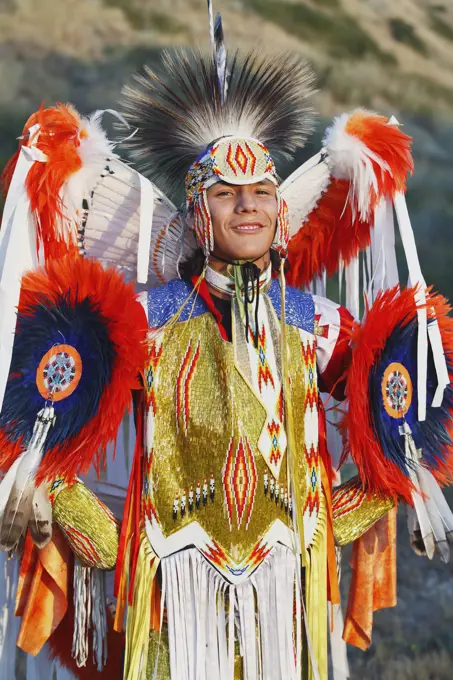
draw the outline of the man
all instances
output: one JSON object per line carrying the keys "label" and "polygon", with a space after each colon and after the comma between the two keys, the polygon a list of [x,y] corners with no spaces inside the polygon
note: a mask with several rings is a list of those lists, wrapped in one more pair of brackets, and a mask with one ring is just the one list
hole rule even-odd
{"label": "man", "polygon": [[[331,266],[331,245],[348,264],[367,245],[379,204],[400,192],[411,164],[407,138],[388,120],[361,111],[337,125],[325,149],[300,182],[280,187],[271,151],[287,154],[303,143],[310,126],[306,102],[311,92],[311,74],[298,61],[262,60],[250,55],[226,65],[219,33],[213,59],[190,53],[165,56],[166,78],[145,70],[126,92],[125,113],[138,132],[129,140],[137,159],[144,161],[153,180],[173,185],[185,181],[186,201],[183,220],[156,188],[116,158],[94,124],[61,107],[27,123],[32,147],[46,153],[46,161],[32,160],[41,199],[37,201],[47,272],[23,278],[18,326],[2,416],[5,466],[13,464],[4,487],[5,510],[0,533],[2,548],[12,550],[28,526],[37,537],[39,480],[49,479],[53,518],[82,565],[106,569],[116,566],[116,629],[121,629],[128,602],[124,678],[277,680],[327,677],[327,601],[338,602],[335,545],[356,540],[391,509],[399,496],[410,499],[415,483],[399,446],[403,434],[409,456],[414,447],[408,427],[412,391],[409,375],[394,368],[380,385],[369,371],[380,369],[380,351],[398,325],[393,298],[386,307],[391,325],[379,351],[351,351],[352,316],[341,306],[286,285],[286,278],[301,285]],[[396,452],[391,460],[379,427],[373,436],[382,448],[370,462],[364,445],[353,450],[361,476],[332,492],[332,468],[326,445],[325,420],[318,389],[343,399],[349,362],[353,376],[363,355],[370,363],[357,388],[367,408],[379,397],[399,426],[405,418],[406,429],[395,436]],[[134,389],[137,441],[119,543],[114,517],[74,476],[115,433],[126,405],[126,389]],[[114,269],[103,271],[90,258],[129,271],[131,252],[138,257],[138,280],[143,267],[166,285],[147,289],[141,296],[149,328],[146,365],[141,354],[140,314]],[[86,622],[97,580],[79,569],[75,576],[76,629],[73,652],[80,665],[87,661]],[[79,170],[60,174],[59,194],[78,209],[57,219],[42,199],[43,174],[58,181],[52,159],[60,156],[64,143]],[[30,376],[36,376],[33,405],[47,404],[26,427],[15,401]],[[27,318],[36,322],[43,308],[49,312],[43,327],[46,342],[31,352],[23,348]],[[349,137],[361,170],[350,173],[341,149],[342,134]],[[372,415],[356,423],[354,406],[347,431],[373,429]],[[448,529],[421,532],[446,544],[450,517],[443,507]],[[100,615],[93,622],[97,650],[103,627]],[[409,291],[408,317],[418,319],[413,294]],[[353,407],[357,386],[348,381],[347,390]],[[40,123],[39,138],[32,138],[34,121]],[[16,501],[17,497],[34,499],[32,507]],[[305,273],[301,277],[301,253],[305,253]],[[352,231],[346,240],[336,226]],[[183,262],[180,244],[190,246]],[[323,231],[327,209],[330,235]],[[58,333],[64,336],[64,345],[55,346]],[[77,224],[76,242],[68,231]],[[83,191],[76,183],[85,172]],[[87,431],[97,444],[91,451]],[[97,390],[102,401],[91,403]],[[20,472],[28,459],[27,477]],[[133,372],[141,373],[141,388]]]}

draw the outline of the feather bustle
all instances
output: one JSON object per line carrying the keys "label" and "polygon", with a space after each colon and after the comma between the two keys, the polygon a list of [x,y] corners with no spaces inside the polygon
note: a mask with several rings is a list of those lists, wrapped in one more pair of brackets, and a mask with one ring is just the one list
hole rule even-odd
{"label": "feather bustle", "polygon": [[[61,417],[52,433],[55,442],[55,432],[60,432],[63,441],[46,450],[45,458],[37,473],[36,484],[40,484],[44,479],[52,480],[59,476],[66,476],[70,479],[76,474],[86,472],[94,460],[97,465],[102,459],[107,443],[114,440],[125,411],[131,403],[131,390],[139,387],[139,377],[144,369],[147,352],[146,345],[147,323],[145,312],[137,299],[133,285],[125,283],[123,277],[114,269],[104,269],[100,263],[92,260],[64,258],[59,261],[48,262],[45,269],[36,270],[23,278],[18,318],[29,316],[32,323],[35,310],[45,308],[48,314],[57,314],[62,299],[69,305],[81,304],[85,299],[101,314],[109,342],[109,347],[114,347],[113,368],[109,382],[103,390],[94,416],[87,423],[82,419],[74,430],[74,424]],[[25,437],[18,436],[20,413],[18,406],[0,432],[2,447],[0,454],[0,468],[7,469],[20,454]],[[36,369],[35,363],[30,368],[31,376]],[[71,432],[71,437],[64,437],[65,432]],[[105,344],[102,338],[98,343]]]}
{"label": "feather bustle", "polygon": [[[371,375],[394,333],[416,333],[417,313],[414,298],[415,288],[401,290],[396,287],[379,294],[371,308],[366,308],[363,324],[355,324],[350,334],[353,351],[351,364],[348,370],[346,392],[349,399],[349,414],[344,424],[347,428],[348,440],[345,447],[344,455],[351,454],[356,464],[363,483],[372,492],[403,498],[409,504],[413,503],[412,495],[414,488],[409,472],[401,435],[395,439],[389,432],[385,423],[377,423],[376,419],[382,410],[372,404],[381,400],[379,384],[379,394],[370,393]],[[413,435],[417,447],[423,450],[424,461],[438,483],[443,485],[451,482],[453,475],[453,394],[451,385],[445,389],[443,405],[439,408],[428,408],[428,417],[424,423],[415,423]],[[442,295],[435,295],[427,291],[428,320],[436,318],[440,329],[451,380],[453,380],[453,321],[449,314],[450,306]],[[393,341],[403,345],[408,341],[400,337]]]}

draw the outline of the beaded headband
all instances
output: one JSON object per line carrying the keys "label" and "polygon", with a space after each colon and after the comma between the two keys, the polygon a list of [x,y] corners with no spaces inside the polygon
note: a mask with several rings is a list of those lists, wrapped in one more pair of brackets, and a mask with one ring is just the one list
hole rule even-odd
{"label": "beaded headband", "polygon": [[189,208],[201,192],[217,182],[222,181],[232,184],[239,185],[252,184],[268,178],[278,187],[277,176],[275,166],[268,149],[256,139],[247,138],[225,137],[213,143],[199,159],[190,167],[185,179],[186,199]]}

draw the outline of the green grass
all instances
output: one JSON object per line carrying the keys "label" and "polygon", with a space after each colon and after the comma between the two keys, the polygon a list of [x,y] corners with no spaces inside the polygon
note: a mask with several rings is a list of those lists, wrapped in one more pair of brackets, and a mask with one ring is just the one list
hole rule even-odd
{"label": "green grass", "polygon": [[250,7],[264,19],[274,22],[287,32],[301,39],[311,42],[324,45],[331,55],[342,58],[360,59],[369,55],[384,64],[395,64],[396,60],[394,56],[383,51],[368,33],[357,23],[355,19],[341,10],[336,11],[332,14],[303,4],[298,4],[284,1],[277,3],[273,0],[250,0]]}
{"label": "green grass", "polygon": [[107,6],[119,9],[122,11],[129,23],[133,28],[143,28],[143,12],[139,10],[135,7],[127,0],[104,0],[104,4]]}
{"label": "green grass", "polygon": [[181,22],[166,14],[152,10],[148,15],[148,26],[167,34],[173,34],[183,32],[186,30],[185,25]]}
{"label": "green grass", "polygon": [[395,40],[408,46],[420,53],[426,55],[427,53],[427,49],[425,44],[422,39],[418,36],[413,25],[408,23],[400,18],[393,18],[388,21],[391,35]]}
{"label": "green grass", "polygon": [[104,0],[104,4],[108,6],[118,8],[123,12],[131,27],[137,30],[147,30],[152,29],[167,34],[174,34],[186,31],[186,28],[184,24],[171,16],[162,12],[152,10],[145,7],[140,7],[129,0]]}
{"label": "green grass", "polygon": [[340,6],[340,4],[339,0],[312,0],[313,4],[318,5],[319,5],[330,8],[336,8]]}
{"label": "green grass", "polygon": [[449,24],[444,21],[432,10],[430,13],[430,21],[432,30],[442,37],[448,40],[453,41],[453,27]]}

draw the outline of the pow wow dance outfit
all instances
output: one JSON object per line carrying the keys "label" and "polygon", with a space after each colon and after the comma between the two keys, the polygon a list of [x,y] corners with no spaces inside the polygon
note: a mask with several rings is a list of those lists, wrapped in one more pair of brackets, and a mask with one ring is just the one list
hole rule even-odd
{"label": "pow wow dance outfit", "polygon": [[[166,53],[161,76],[144,68],[125,92],[125,115],[135,132],[128,142],[147,177],[122,161],[100,126],[101,112],[84,119],[70,105],[38,110],[26,124],[18,152],[3,172],[8,190],[0,236],[0,368],[1,426],[0,548],[21,554],[16,611],[21,617],[18,645],[35,655],[47,641],[77,677],[88,677],[95,662],[101,676],[136,678],[273,680],[327,678],[328,602],[338,605],[337,547],[354,541],[354,573],[343,638],[365,649],[370,641],[373,609],[395,603],[395,506],[400,498],[408,504],[413,545],[430,556],[449,557],[453,518],[438,485],[450,482],[452,467],[451,319],[447,302],[427,289],[420,270],[404,199],[405,181],[412,168],[409,140],[396,121],[362,110],[334,119],[319,153],[279,184],[273,160],[303,145],[310,130],[311,72],[292,57],[227,56],[219,17],[215,19],[210,57],[193,52]],[[207,258],[215,245],[206,192],[218,180],[243,186],[268,179],[277,187],[278,217],[273,249],[282,257],[280,272],[257,272],[245,263],[220,274],[207,267],[190,281],[179,278],[178,264],[200,247]],[[93,465],[104,474],[106,444],[115,441],[134,392],[136,444],[121,524],[79,477]],[[359,475],[334,489],[321,391],[347,403],[340,424],[344,456],[351,455]],[[411,287],[399,288],[394,249],[394,208],[408,262]],[[194,231],[158,185],[180,189],[185,180],[186,210],[193,215]],[[116,609],[113,617],[104,607],[104,571],[115,568]],[[325,278],[337,275],[346,307],[325,299]],[[360,322],[359,291],[366,292],[366,309]]]}

